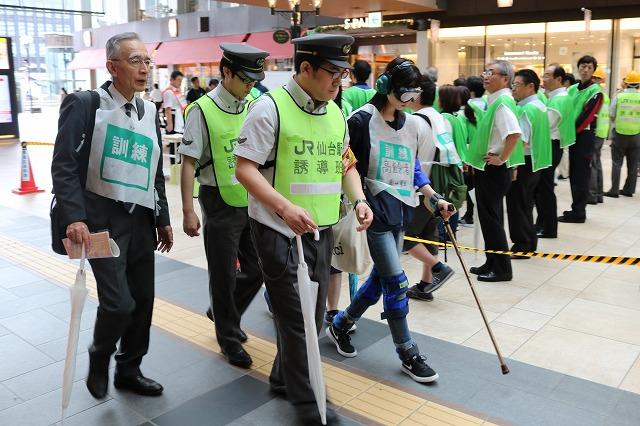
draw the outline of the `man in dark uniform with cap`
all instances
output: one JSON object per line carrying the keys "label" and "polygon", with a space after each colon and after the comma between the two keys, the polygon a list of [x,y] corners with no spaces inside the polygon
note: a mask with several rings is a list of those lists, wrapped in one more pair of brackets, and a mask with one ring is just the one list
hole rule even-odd
{"label": "man in dark uniform with cap", "polygon": [[[206,314],[214,321],[218,344],[230,364],[243,368],[249,368],[253,360],[240,344],[248,339],[240,327],[241,317],[263,283],[258,257],[251,239],[247,211],[247,191],[236,181],[234,148],[247,113],[247,96],[257,82],[264,79],[263,65],[268,53],[249,45],[236,43],[224,43],[220,45],[224,56],[220,63],[221,84],[189,106],[186,111],[185,131],[179,153],[183,155],[181,182],[184,232],[191,237],[199,235],[200,222],[193,205],[194,174],[200,185],[198,198],[202,210],[204,243],[208,266],[211,307]],[[241,269],[237,271],[237,259]]]}
{"label": "man in dark uniform with cap", "polygon": [[[299,424],[321,424],[309,378],[304,329],[299,297],[294,287],[298,258],[294,237],[300,234],[311,280],[319,283],[315,316],[318,333],[323,319],[333,243],[331,225],[338,221],[340,193],[344,192],[354,205],[359,222],[358,230],[365,230],[370,224],[373,216],[364,196],[355,164],[355,159],[348,146],[347,126],[339,107],[333,101],[338,93],[341,80],[349,71],[348,55],[353,41],[352,36],[319,34],[295,39],[295,76],[283,87],[272,90],[252,103],[235,151],[237,158],[236,176],[249,193],[249,213],[252,232],[273,310],[277,333],[277,352],[270,377],[271,390],[286,397],[295,406]],[[337,416],[329,411],[328,422],[336,425]],[[319,241],[314,241],[313,231],[319,229]]]}

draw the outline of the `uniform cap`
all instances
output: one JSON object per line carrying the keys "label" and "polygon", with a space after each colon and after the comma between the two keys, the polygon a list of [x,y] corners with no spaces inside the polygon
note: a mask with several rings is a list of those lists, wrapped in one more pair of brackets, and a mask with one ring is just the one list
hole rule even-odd
{"label": "uniform cap", "polygon": [[249,78],[258,81],[265,79],[264,68],[263,70],[265,59],[270,54],[248,44],[238,43],[221,43],[220,47],[223,51],[223,57],[230,61],[236,70],[241,71]]}
{"label": "uniform cap", "polygon": [[296,55],[298,53],[316,56],[324,59],[334,65],[341,68],[352,68],[348,60],[352,45],[354,42],[354,38],[348,35],[330,34],[315,34],[294,39],[292,41],[296,48]]}

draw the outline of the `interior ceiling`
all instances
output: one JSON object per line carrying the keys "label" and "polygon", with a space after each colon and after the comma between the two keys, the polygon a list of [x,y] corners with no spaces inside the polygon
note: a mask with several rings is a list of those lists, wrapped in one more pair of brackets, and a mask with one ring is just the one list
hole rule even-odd
{"label": "interior ceiling", "polygon": [[[333,17],[344,18],[364,17],[370,12],[382,12],[384,16],[429,12],[439,10],[436,5],[436,0],[323,0],[321,10],[321,15]],[[258,6],[268,7],[268,0],[235,0],[236,3]],[[301,0],[300,6],[301,10],[311,11],[314,10],[312,0]],[[288,0],[277,0],[276,5],[276,9],[290,9]]]}

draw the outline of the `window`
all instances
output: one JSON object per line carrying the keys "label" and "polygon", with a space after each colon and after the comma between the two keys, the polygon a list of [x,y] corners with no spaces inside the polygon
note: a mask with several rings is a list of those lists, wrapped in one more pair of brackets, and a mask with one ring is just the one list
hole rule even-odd
{"label": "window", "polygon": [[434,51],[435,62],[438,67],[438,80],[440,84],[445,84],[450,83],[457,78],[461,76],[467,77],[473,75],[478,75],[484,70],[485,60],[485,27],[481,26],[474,27],[450,28],[444,28],[439,30],[439,39]]}

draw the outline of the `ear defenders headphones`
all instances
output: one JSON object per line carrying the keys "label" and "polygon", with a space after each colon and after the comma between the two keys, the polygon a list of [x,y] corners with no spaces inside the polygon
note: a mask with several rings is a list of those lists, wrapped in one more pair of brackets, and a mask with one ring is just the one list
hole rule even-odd
{"label": "ear defenders headphones", "polygon": [[378,77],[375,84],[376,91],[381,94],[386,95],[390,93],[391,85],[391,80],[395,72],[397,72],[399,69],[406,68],[413,66],[413,63],[409,60],[405,60],[395,66],[390,70],[385,72]]}

